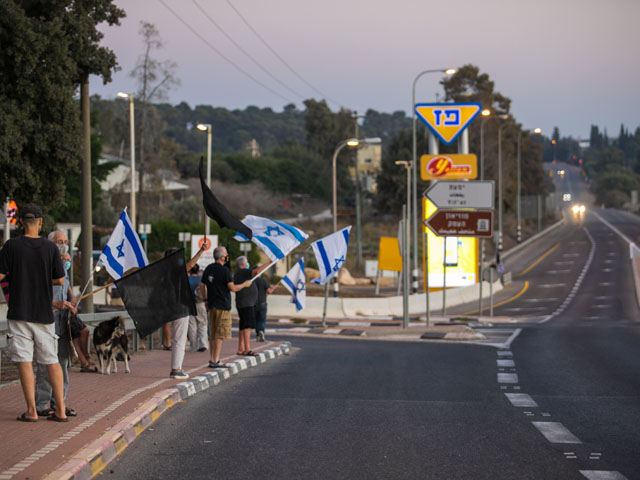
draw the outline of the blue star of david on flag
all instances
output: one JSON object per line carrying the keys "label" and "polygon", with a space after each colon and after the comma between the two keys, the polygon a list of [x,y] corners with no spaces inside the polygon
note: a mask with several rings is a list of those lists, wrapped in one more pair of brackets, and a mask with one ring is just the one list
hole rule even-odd
{"label": "blue star of david on flag", "polygon": [[312,243],[312,247],[318,264],[321,276],[319,279],[312,280],[313,282],[322,285],[326,284],[342,267],[346,260],[349,237],[351,226],[349,226]]}
{"label": "blue star of david on flag", "polygon": [[133,227],[125,209],[122,213],[110,237],[99,258],[99,264],[104,265],[106,270],[113,279],[118,280],[130,269],[136,267],[143,267],[148,265],[148,261],[139,238]]}
{"label": "blue star of david on flag", "polygon": [[[299,229],[281,222],[261,217],[251,215],[247,215],[241,222],[251,230],[252,237],[251,241],[261,248],[272,261],[276,261],[283,258],[287,255],[302,242],[308,238],[307,234]],[[248,241],[247,236],[237,232],[233,239],[240,241]]]}

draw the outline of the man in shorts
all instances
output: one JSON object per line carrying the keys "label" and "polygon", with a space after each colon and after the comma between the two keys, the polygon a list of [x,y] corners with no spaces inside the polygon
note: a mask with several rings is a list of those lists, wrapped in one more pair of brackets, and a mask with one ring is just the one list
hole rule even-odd
{"label": "man in shorts", "polygon": [[[258,289],[255,282],[252,282],[249,287],[244,289],[236,294],[236,306],[239,317],[239,344],[237,354],[245,356],[257,356],[257,354],[250,349],[250,340],[251,330],[256,329],[256,318],[254,309],[258,299]],[[263,271],[270,264],[265,264],[259,267],[251,269],[248,260],[245,256],[241,256],[236,259],[236,265],[237,269],[233,279],[235,284],[241,284],[246,281],[251,281],[251,279]]]}
{"label": "man in shorts", "polygon": [[39,236],[42,225],[42,211],[37,205],[27,204],[21,210],[20,221],[25,231],[24,235],[7,241],[0,252],[0,282],[10,273],[8,323],[7,339],[12,360],[18,364],[19,375],[27,410],[16,419],[25,422],[34,422],[38,420],[35,399],[35,382],[32,363],[35,353],[36,361],[46,366],[56,403],[55,412],[47,418],[59,422],[68,421],[65,411],[62,371],[57,356],[57,340],[52,309],[52,285],[64,285],[65,274],[59,251],[54,243]]}
{"label": "man in shorts", "polygon": [[221,246],[214,249],[214,262],[206,267],[203,274],[202,281],[207,288],[207,300],[210,323],[210,355],[209,368],[229,368],[228,364],[220,362],[220,357],[223,339],[231,338],[231,299],[230,292],[237,292],[252,285],[250,279],[237,286],[233,281],[231,271],[224,265],[228,260],[228,253],[225,247]]}

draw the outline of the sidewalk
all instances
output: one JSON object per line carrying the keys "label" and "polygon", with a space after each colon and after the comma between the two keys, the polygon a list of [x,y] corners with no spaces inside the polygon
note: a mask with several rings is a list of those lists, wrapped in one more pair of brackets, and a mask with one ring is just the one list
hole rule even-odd
{"label": "sidewalk", "polygon": [[231,369],[207,369],[209,352],[186,352],[183,368],[192,378],[184,383],[169,378],[171,352],[160,350],[132,353],[130,362],[131,374],[124,374],[124,362],[118,362],[118,373],[109,376],[92,373],[80,373],[77,367],[71,369],[67,405],[79,413],[67,423],[52,422],[42,418],[36,423],[16,422],[16,417],[26,410],[20,383],[0,387],[0,475],[0,480],[16,478],[42,478],[53,472],[48,478],[89,478],[102,470],[107,462],[126,447],[129,443],[168,408],[196,392],[219,383],[240,370],[271,360],[289,351],[289,346],[274,342],[252,343],[254,351],[262,353],[260,357],[236,357],[237,339],[233,338],[223,343],[222,357],[226,362],[237,361]]}

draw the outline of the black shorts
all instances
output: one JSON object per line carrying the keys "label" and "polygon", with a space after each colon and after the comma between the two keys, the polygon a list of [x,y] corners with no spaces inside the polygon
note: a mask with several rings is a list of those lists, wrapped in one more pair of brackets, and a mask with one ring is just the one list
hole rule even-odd
{"label": "black shorts", "polygon": [[86,326],[79,318],[76,314],[70,314],[70,318],[69,320],[72,339],[78,338],[81,332]]}
{"label": "black shorts", "polygon": [[244,307],[242,308],[238,307],[237,309],[239,317],[239,330],[248,329],[254,329],[256,324],[255,319],[254,307]]}

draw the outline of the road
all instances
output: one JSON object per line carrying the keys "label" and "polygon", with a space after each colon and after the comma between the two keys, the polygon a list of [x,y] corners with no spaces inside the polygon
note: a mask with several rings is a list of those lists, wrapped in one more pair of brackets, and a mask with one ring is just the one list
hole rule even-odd
{"label": "road", "polygon": [[[567,216],[567,224],[550,237],[508,260],[517,281],[527,289],[497,308],[495,314],[512,316],[518,322],[505,327],[519,334],[511,344],[498,349],[484,345],[312,338],[293,338],[297,351],[286,359],[248,371],[173,408],[108,467],[116,478],[354,478],[505,479],[640,478],[640,319],[628,257],[629,245],[600,219],[604,219],[635,242],[640,234],[640,221],[622,212],[594,209],[589,205],[585,216]],[[587,200],[585,188],[573,169],[558,180],[561,189],[571,189],[573,202]]]}

